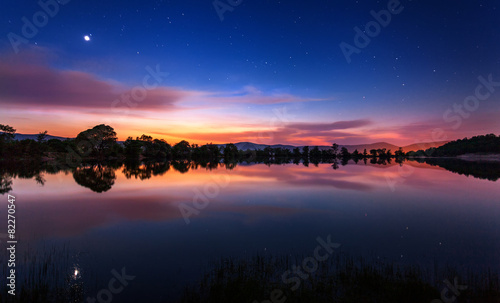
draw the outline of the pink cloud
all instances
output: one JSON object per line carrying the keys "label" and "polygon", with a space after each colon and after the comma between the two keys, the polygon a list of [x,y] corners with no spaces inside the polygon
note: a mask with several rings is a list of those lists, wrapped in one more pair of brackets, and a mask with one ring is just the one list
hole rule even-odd
{"label": "pink cloud", "polygon": [[[115,100],[122,100],[121,94],[130,94],[133,90],[128,90],[123,86],[112,81],[102,80],[93,75],[77,71],[64,71],[56,70],[46,66],[37,64],[14,64],[4,61],[0,61],[0,104],[15,107],[23,107],[30,106],[38,108],[72,108],[111,109]],[[157,88],[149,91],[143,90],[147,93],[140,96],[143,100],[131,98],[130,104],[139,104],[142,110],[154,109],[173,110],[181,99],[190,94],[188,92],[171,88]]]}
{"label": "pink cloud", "polygon": [[91,73],[73,70],[59,70],[48,66],[46,62],[53,61],[55,55],[42,50],[31,50],[17,56],[4,56],[0,61],[0,105],[10,108],[30,108],[54,110],[64,110],[81,109],[92,110],[96,113],[113,113],[120,114],[129,113],[131,109],[138,111],[159,111],[192,110],[246,103],[253,104],[271,104],[295,102],[317,101],[321,99],[304,98],[285,93],[274,92],[266,94],[254,87],[248,86],[239,91],[225,92],[200,91],[169,87],[157,87],[153,89],[146,89],[141,85],[130,87],[109,79],[102,79]]}

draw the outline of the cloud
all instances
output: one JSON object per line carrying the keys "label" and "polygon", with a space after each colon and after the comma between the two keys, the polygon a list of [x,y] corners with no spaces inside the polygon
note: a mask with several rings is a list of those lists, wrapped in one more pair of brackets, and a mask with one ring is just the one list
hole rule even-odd
{"label": "cloud", "polygon": [[247,86],[240,90],[221,92],[191,90],[181,88],[160,86],[147,90],[140,85],[131,87],[110,79],[101,79],[95,75],[87,72],[72,70],[61,70],[50,67],[47,63],[54,61],[54,55],[45,50],[31,50],[17,56],[4,56],[0,61],[0,103],[3,107],[24,109],[29,108],[39,110],[77,110],[84,109],[95,113],[116,114],[130,113],[130,110],[139,111],[161,111],[190,110],[218,108],[232,104],[255,104],[259,105],[298,102],[317,101],[322,99],[304,98],[285,93],[278,92],[264,93],[255,87]]}
{"label": "cloud", "polygon": [[329,123],[299,123],[287,124],[286,127],[288,129],[292,129],[300,131],[315,131],[319,132],[326,131],[348,129],[353,128],[357,128],[365,126],[372,124],[371,120],[365,119],[359,119],[361,120],[340,121]]}
{"label": "cloud", "polygon": [[238,104],[242,103],[249,104],[265,105],[285,103],[303,102],[320,101],[330,100],[332,99],[318,98],[309,98],[297,96],[287,93],[276,91],[269,93],[265,93],[253,86],[245,86],[243,89],[235,91],[225,92],[199,92],[199,96],[211,104],[226,104],[231,103]]}
{"label": "cloud", "polygon": [[466,137],[489,133],[500,133],[500,125],[498,122],[498,110],[492,110],[486,113],[472,113],[469,118],[463,119],[459,127],[455,129],[453,123],[448,123],[442,119],[436,118],[428,118],[395,125],[391,125],[387,126],[383,124],[370,130],[371,137],[387,135],[384,137],[391,139],[390,133],[402,145],[406,145],[424,142],[435,142],[460,139]]}
{"label": "cloud", "polygon": [[[29,107],[55,109],[82,108],[111,110],[114,100],[122,100],[121,94],[131,94],[131,90],[113,81],[102,80],[91,74],[77,71],[65,71],[57,70],[41,64],[23,64],[0,61],[0,105],[15,107]],[[176,104],[190,92],[168,88],[158,88],[147,91],[143,100],[136,103],[132,97],[130,103],[144,110],[152,110],[156,109],[169,110],[176,109]]]}
{"label": "cloud", "polygon": [[[357,140],[361,142],[369,138],[365,134],[361,134],[359,128],[372,124],[370,120],[348,120],[346,121],[338,121],[330,123],[298,123],[284,124],[271,129],[259,128],[257,126],[255,130],[240,131],[238,132],[224,131],[208,133],[187,133],[177,134],[179,138],[198,141],[230,143],[245,142],[251,142],[261,144],[281,144],[304,145],[329,145],[335,140],[341,139],[344,140]],[[167,135],[174,135],[165,133],[158,132],[154,134]]]}

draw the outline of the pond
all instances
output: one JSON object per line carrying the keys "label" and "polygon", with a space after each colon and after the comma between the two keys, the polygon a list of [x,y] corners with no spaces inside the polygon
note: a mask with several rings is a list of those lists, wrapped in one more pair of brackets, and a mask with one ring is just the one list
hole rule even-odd
{"label": "pond", "polygon": [[[36,271],[29,265],[32,260],[51,266],[62,278],[51,276],[51,283],[75,287],[81,292],[80,298],[99,298],[105,303],[110,295],[115,302],[173,302],[181,296],[187,286],[195,285],[222,260],[249,260],[257,256],[273,258],[293,257],[300,261],[309,256],[314,256],[319,243],[331,241],[336,245],[332,255],[342,254],[404,266],[415,266],[428,273],[449,267],[456,269],[459,280],[465,280],[468,272],[498,272],[500,257],[500,190],[497,163],[476,164],[467,162],[406,161],[402,163],[350,163],[341,164],[290,164],[272,165],[248,163],[240,164],[215,163],[204,165],[188,162],[90,164],[74,169],[51,169],[50,165],[2,164],[2,217],[6,217],[8,196],[14,196],[16,207],[16,234],[18,241],[18,289]],[[246,302],[261,301],[269,298],[269,294],[256,294]],[[109,282],[120,274],[124,283]],[[277,281],[285,288],[295,285]],[[2,261],[2,271],[7,271],[6,263]],[[277,268],[279,276],[287,270]],[[3,243],[7,234],[2,229]]]}

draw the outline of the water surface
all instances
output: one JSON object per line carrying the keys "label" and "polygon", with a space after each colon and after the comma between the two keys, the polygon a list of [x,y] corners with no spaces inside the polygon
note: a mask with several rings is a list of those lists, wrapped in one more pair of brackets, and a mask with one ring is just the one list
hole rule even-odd
{"label": "water surface", "polygon": [[494,178],[454,173],[439,166],[415,162],[379,165],[349,162],[346,166],[327,164],[289,164],[279,165],[247,164],[234,165],[216,164],[206,167],[189,163],[160,163],[133,165],[92,165],[49,173],[43,169],[30,174],[3,170],[4,183],[12,182],[5,191],[17,197],[17,232],[22,248],[37,251],[67,247],[70,271],[77,267],[82,280],[89,284],[84,295],[95,296],[100,289],[105,288],[112,277],[111,271],[126,268],[126,272],[136,277],[116,298],[117,302],[140,302],[146,298],[151,302],[160,302],[177,297],[185,286],[199,280],[202,273],[210,270],[210,265],[222,257],[245,259],[257,255],[310,255],[317,245],[316,238],[331,236],[332,240],[341,244],[341,251],[357,256],[368,256],[402,264],[418,265],[424,268],[449,265],[459,268],[481,271],[489,268],[498,271],[500,258],[500,185]]}

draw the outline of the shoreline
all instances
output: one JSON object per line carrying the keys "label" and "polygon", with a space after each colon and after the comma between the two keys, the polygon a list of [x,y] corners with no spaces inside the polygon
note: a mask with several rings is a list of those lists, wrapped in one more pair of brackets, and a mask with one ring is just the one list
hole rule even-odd
{"label": "shoreline", "polygon": [[460,160],[473,162],[475,161],[496,162],[500,162],[500,154],[464,154],[462,155],[455,156],[437,157],[428,157],[424,156],[416,157],[408,157],[407,159],[411,160],[420,159],[456,159]]}
{"label": "shoreline", "polygon": [[500,154],[463,154],[465,155],[460,155],[456,157],[456,158],[467,161],[489,161],[500,162]]}

